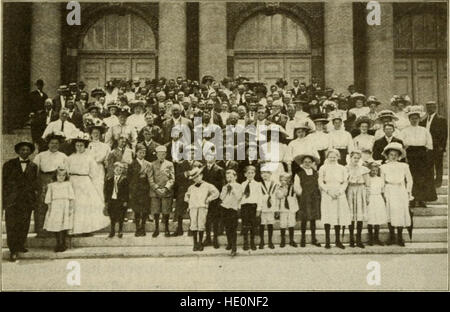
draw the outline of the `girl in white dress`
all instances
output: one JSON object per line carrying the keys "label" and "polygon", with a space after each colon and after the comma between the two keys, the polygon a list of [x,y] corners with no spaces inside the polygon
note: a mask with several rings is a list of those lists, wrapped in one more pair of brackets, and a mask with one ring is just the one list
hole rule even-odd
{"label": "girl in white dress", "polygon": [[319,186],[321,190],[321,219],[325,227],[326,241],[325,248],[330,248],[330,229],[333,224],[335,231],[336,246],[344,250],[345,248],[340,239],[340,232],[341,226],[351,225],[351,214],[345,193],[348,183],[348,173],[345,167],[339,164],[338,161],[340,154],[336,149],[329,149],[326,154],[327,159],[324,164],[319,170]]}
{"label": "girl in white dress", "polygon": [[409,165],[398,161],[405,156],[405,151],[400,143],[390,143],[384,148],[383,155],[387,160],[387,162],[381,166],[381,177],[385,184],[385,194],[387,213],[388,224],[390,235],[387,244],[391,245],[395,243],[395,236],[394,227],[397,228],[397,244],[402,247],[405,246],[402,236],[403,228],[411,226],[411,217],[409,211],[409,201],[411,197],[411,193],[413,184],[411,173],[409,169]]}
{"label": "girl in white dress", "polygon": [[89,236],[89,233],[105,228],[109,225],[109,218],[103,215],[104,203],[93,182],[93,178],[96,172],[96,163],[86,150],[89,143],[89,134],[84,134],[83,136],[73,139],[76,152],[68,157],[67,162],[67,168],[70,175],[70,180],[75,194],[74,207],[74,225],[71,234],[84,234],[84,236]]}
{"label": "girl in white dress", "polygon": [[95,171],[92,180],[97,191],[101,198],[102,202],[104,201],[104,193],[103,195],[105,176],[105,165],[107,157],[111,150],[110,145],[102,142],[100,140],[102,134],[105,130],[105,127],[101,126],[94,126],[89,129],[92,140],[89,144],[88,151],[91,156],[96,162]]}
{"label": "girl in white dress", "polygon": [[68,230],[71,230],[73,226],[73,202],[75,198],[74,192],[71,184],[69,181],[69,176],[67,171],[63,168],[58,168],[55,174],[57,182],[49,183],[45,197],[45,202],[48,206],[44,224],[44,229],[50,232],[55,232],[57,245],[56,243],[55,252],[62,252],[66,250],[65,239]]}
{"label": "girl in white dress", "polygon": [[358,118],[355,123],[356,128],[359,128],[360,132],[360,134],[358,135],[353,139],[355,148],[360,151],[367,150],[371,151],[373,150],[374,140],[374,136],[368,134],[368,130],[369,130],[372,124],[372,122],[368,117],[364,116],[359,118]]}
{"label": "girl in white dress", "polygon": [[[381,161],[374,161],[368,164],[370,171],[368,179],[367,194],[367,211],[368,219],[367,217],[369,238],[368,244],[369,246],[378,245],[382,246],[384,245],[379,239],[379,233],[380,225],[387,223],[387,218],[386,207],[384,197],[384,188],[385,184],[383,179],[379,175]],[[373,229],[375,231],[373,234]]]}
{"label": "girl in white dress", "polygon": [[354,150],[350,154],[350,162],[346,167],[348,171],[348,187],[346,192],[348,204],[350,209],[352,219],[351,224],[349,227],[350,235],[350,247],[355,247],[354,234],[354,230],[355,222],[357,227],[356,244],[357,247],[364,248],[364,244],[362,242],[361,237],[363,222],[367,220],[366,186],[367,182],[367,177],[370,170],[360,164],[361,156],[361,151]]}

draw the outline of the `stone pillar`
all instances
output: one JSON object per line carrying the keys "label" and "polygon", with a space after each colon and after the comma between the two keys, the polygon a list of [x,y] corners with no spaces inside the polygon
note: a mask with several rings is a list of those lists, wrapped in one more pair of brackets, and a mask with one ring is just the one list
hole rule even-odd
{"label": "stone pillar", "polygon": [[43,79],[45,84],[44,91],[51,97],[55,96],[61,81],[61,20],[61,3],[35,3],[32,3],[31,45],[31,55],[30,62],[31,66],[30,79],[30,91],[34,89],[34,85],[37,79]]}
{"label": "stone pillar", "polygon": [[158,77],[172,78],[174,79],[178,76],[186,77],[186,4],[183,2],[159,2],[159,36],[158,59],[159,66],[158,69]]}
{"label": "stone pillar", "polygon": [[393,7],[392,3],[380,3],[381,9],[381,25],[367,25],[367,44],[366,48],[367,54],[366,58],[367,62],[367,68],[366,89],[367,95],[374,95],[380,100],[383,106],[389,105],[389,101],[394,93],[394,53],[393,30]]}
{"label": "stone pillar", "polygon": [[227,40],[226,25],[226,2],[203,2],[205,1],[199,3],[199,70],[200,78],[207,74],[212,75],[218,82],[227,75],[227,48],[226,44]]}
{"label": "stone pillar", "polygon": [[324,32],[324,50],[325,86],[334,88],[337,92],[346,92],[348,86],[354,83],[354,62],[353,39],[353,17],[352,2],[346,2],[343,3],[335,1],[329,1],[325,3],[324,16],[325,23]]}

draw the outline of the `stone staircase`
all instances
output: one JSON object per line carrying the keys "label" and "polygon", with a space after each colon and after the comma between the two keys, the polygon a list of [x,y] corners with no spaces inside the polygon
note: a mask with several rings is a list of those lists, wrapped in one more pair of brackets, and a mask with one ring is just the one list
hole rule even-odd
{"label": "stone staircase", "polygon": [[[183,224],[184,236],[165,238],[162,232],[158,238],[151,238],[155,223],[148,221],[146,227],[148,236],[142,237],[134,237],[133,211],[127,211],[128,220],[124,225],[124,237],[120,239],[116,237],[111,239],[107,238],[109,227],[94,233],[93,237],[73,238],[68,239],[68,243],[71,248],[63,253],[54,253],[52,249],[55,243],[55,238],[36,238],[34,231],[34,221],[31,222],[27,245],[30,251],[21,255],[22,258],[39,259],[70,258],[137,257],[176,257],[202,255],[212,256],[227,255],[229,251],[225,251],[226,237],[222,235],[219,240],[221,248],[216,250],[209,246],[201,253],[192,253],[192,238],[187,236],[189,221],[186,216]],[[288,246],[284,248],[279,248],[280,235],[278,223],[274,228],[274,238],[275,250],[270,250],[267,246],[262,250],[244,252],[241,247],[243,243],[242,236],[238,235],[238,254],[254,255],[277,254],[389,254],[420,253],[424,254],[439,253],[447,253],[448,237],[448,225],[447,221],[448,211],[448,159],[445,164],[443,186],[437,190],[438,194],[438,200],[428,204],[427,208],[414,208],[414,232],[411,240],[405,229],[404,238],[407,246],[403,248],[396,246],[376,246],[363,249],[357,248],[348,248],[341,250],[336,248],[326,249],[308,245],[304,248],[295,248]],[[11,135],[3,135],[2,154],[4,160],[15,156],[13,149],[14,143],[21,139],[29,138],[29,130],[21,130]],[[3,258],[9,257],[9,253],[6,248],[6,229],[2,221],[2,228]],[[317,223],[317,239],[324,244],[325,236],[322,222]],[[380,231],[381,240],[386,240],[388,233],[385,225]],[[299,225],[297,223],[295,238],[297,242],[300,238]],[[348,242],[348,229],[345,230],[344,243]],[[367,240],[367,229],[363,230],[363,241]],[[175,230],[176,224],[171,222],[170,227],[171,232]],[[307,242],[310,242],[310,234],[307,230]],[[332,232],[332,241],[335,239]]]}

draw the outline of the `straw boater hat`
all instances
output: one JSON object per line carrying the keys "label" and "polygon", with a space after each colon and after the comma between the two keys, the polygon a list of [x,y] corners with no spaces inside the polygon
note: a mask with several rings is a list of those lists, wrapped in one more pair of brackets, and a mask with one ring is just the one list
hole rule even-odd
{"label": "straw boater hat", "polygon": [[191,180],[193,180],[201,174],[202,174],[204,167],[196,167],[191,170],[190,170],[188,174],[188,178]]}
{"label": "straw boater hat", "polygon": [[295,137],[295,134],[298,129],[302,129],[306,130],[307,134],[311,129],[311,128],[308,124],[307,122],[296,122],[294,126],[294,130],[293,131]]}
{"label": "straw boater hat", "polygon": [[75,145],[78,142],[82,142],[87,147],[90,141],[90,139],[89,134],[81,132],[80,132],[77,137],[76,137],[72,139],[72,143]]}
{"label": "straw boater hat", "polygon": [[361,116],[357,118],[355,122],[355,127],[358,128],[359,128],[362,123],[367,123],[369,127],[370,128],[373,124],[373,122],[369,117],[365,116]]}
{"label": "straw boater hat", "polygon": [[367,104],[376,103],[374,104],[379,105],[382,103],[374,96],[369,96],[366,102]]}
{"label": "straw boater hat", "polygon": [[353,101],[355,101],[359,99],[362,99],[364,101],[366,100],[366,96],[363,94],[357,92],[353,93],[350,97]]}
{"label": "straw boater hat", "polygon": [[15,152],[18,153],[21,147],[24,146],[28,146],[30,149],[31,153],[33,153],[35,149],[35,147],[33,143],[29,142],[26,142],[25,141],[17,143],[14,147]]}
{"label": "straw boater hat", "polygon": [[378,113],[377,120],[381,120],[383,118],[388,117],[393,119],[394,120],[398,120],[398,118],[394,113],[393,111],[389,110],[383,110]]}
{"label": "straw boater hat", "polygon": [[413,106],[409,106],[407,109],[407,113],[408,117],[412,116],[413,115],[418,115],[419,117],[423,117],[425,114],[424,110],[423,112],[423,107],[419,105],[415,105]]}
{"label": "straw boater hat", "polygon": [[394,150],[399,152],[400,154],[400,159],[407,157],[404,149],[401,143],[395,142],[391,142],[385,147],[382,153],[382,154],[387,160],[387,155],[390,150]]}
{"label": "straw boater hat", "polygon": [[318,155],[315,155],[311,152],[307,152],[309,153],[303,153],[298,155],[294,157],[294,161],[300,166],[303,162],[304,159],[308,157],[312,159],[316,164],[319,164],[320,162],[320,158],[319,160]]}

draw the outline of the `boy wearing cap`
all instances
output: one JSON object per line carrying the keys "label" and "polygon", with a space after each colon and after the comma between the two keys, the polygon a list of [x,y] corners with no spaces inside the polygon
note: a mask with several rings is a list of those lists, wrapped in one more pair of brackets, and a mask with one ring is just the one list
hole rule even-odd
{"label": "boy wearing cap", "polygon": [[185,195],[184,199],[188,204],[188,209],[191,223],[190,228],[193,233],[193,240],[194,242],[193,251],[203,251],[203,246],[202,241],[205,228],[207,214],[210,202],[218,198],[220,194],[215,186],[203,180],[202,168],[195,168],[189,172],[189,178],[195,183],[189,187]]}
{"label": "boy wearing cap", "polygon": [[165,146],[161,145],[156,148],[156,152],[157,160],[152,162],[149,172],[150,193],[151,201],[151,212],[154,216],[155,224],[155,230],[152,236],[156,238],[159,234],[159,219],[161,213],[163,216],[163,222],[165,226],[165,236],[170,237],[169,226],[169,215],[172,209],[174,190],[175,177],[174,166],[172,162],[166,160],[167,150]]}
{"label": "boy wearing cap", "polygon": [[279,213],[279,206],[275,195],[279,186],[279,185],[272,180],[272,167],[268,164],[264,164],[261,168],[261,174],[262,180],[261,184],[262,188],[261,190],[262,192],[261,203],[257,209],[257,216],[260,217],[260,225],[259,230],[260,240],[259,249],[264,249],[264,237],[265,225],[267,225],[268,233],[268,245],[270,249],[274,249],[274,246],[272,242],[273,230],[273,225],[275,222],[275,213]]}
{"label": "boy wearing cap", "polygon": [[129,198],[129,190],[128,181],[124,173],[124,169],[126,169],[126,164],[118,161],[114,163],[114,174],[105,181],[104,191],[105,203],[111,222],[109,238],[115,237],[115,226],[117,222],[119,224],[118,235],[119,239],[123,237],[123,224]]}

